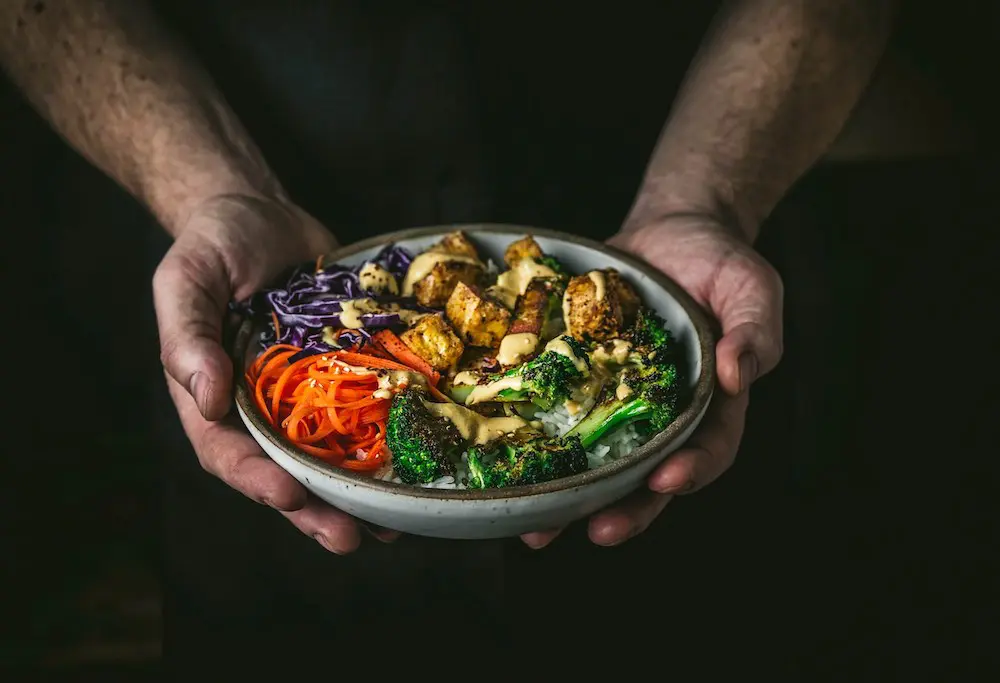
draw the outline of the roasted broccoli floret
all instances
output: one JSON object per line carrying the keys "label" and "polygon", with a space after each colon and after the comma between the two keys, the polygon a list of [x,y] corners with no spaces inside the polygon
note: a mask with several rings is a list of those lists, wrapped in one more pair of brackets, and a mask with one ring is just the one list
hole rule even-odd
{"label": "roasted broccoli floret", "polygon": [[398,477],[406,484],[428,483],[448,474],[454,474],[453,457],[459,454],[465,446],[461,435],[451,421],[434,417],[424,404],[425,395],[420,389],[410,387],[395,395],[391,404],[387,422],[386,444],[391,452],[393,469]]}
{"label": "roasted broccoli floret", "polygon": [[468,402],[472,403],[489,401],[506,402],[530,401],[542,409],[547,410],[569,397],[574,384],[589,374],[590,359],[585,347],[572,337],[565,335],[550,342],[544,351],[536,357],[493,378],[486,385],[481,385],[469,395]]}
{"label": "roasted broccoli floret", "polygon": [[591,411],[569,431],[570,435],[578,436],[585,450],[612,431],[634,422],[645,422],[652,431],[660,431],[675,420],[682,404],[684,387],[682,361],[675,341],[661,318],[651,311],[645,309],[640,312],[636,322],[627,335],[627,339],[633,343],[633,350],[617,385],[608,385]]}
{"label": "roasted broccoli floret", "polygon": [[651,309],[643,307],[638,310],[635,322],[623,337],[635,347],[645,348],[653,350],[666,350],[668,346],[672,350],[674,341],[670,331],[666,328],[664,319]]}
{"label": "roasted broccoli floret", "polygon": [[588,460],[579,438],[551,438],[541,435],[523,440],[516,437],[505,438],[470,450],[468,456],[469,479],[467,484],[468,488],[500,488],[541,483],[583,472],[588,468]]}

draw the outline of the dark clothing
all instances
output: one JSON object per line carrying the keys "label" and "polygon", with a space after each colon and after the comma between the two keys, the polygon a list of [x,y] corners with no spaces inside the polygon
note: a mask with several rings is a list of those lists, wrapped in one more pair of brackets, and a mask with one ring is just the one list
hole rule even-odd
{"label": "dark clothing", "polygon": [[[346,241],[408,226],[470,221],[506,221],[555,227],[603,238],[619,228],[669,108],[671,98],[712,11],[710,2],[696,10],[677,7],[613,13],[574,8],[572,13],[527,5],[469,9],[449,4],[305,2],[287,4],[224,0],[190,3],[171,0],[161,8],[202,58],[291,194]],[[388,546],[370,540],[352,557],[332,557],[270,510],[257,507],[202,472],[177,423],[165,392],[157,388],[167,454],[167,656],[189,653],[198,640],[217,651],[219,633],[239,634],[239,639],[284,633],[294,643],[310,634],[323,642],[333,633],[377,633],[459,627],[497,644],[527,622],[578,609],[566,601],[591,581],[577,582],[541,600],[540,587],[560,584],[555,577],[589,566],[587,574],[655,564],[637,557],[631,561],[589,548],[580,530],[540,556],[518,542],[464,543],[407,538]],[[601,600],[590,599],[577,617],[587,622]]]}
{"label": "dark clothing", "polygon": [[[974,630],[972,605],[990,606],[972,588],[987,575],[992,513],[985,510],[997,404],[988,360],[1000,340],[980,324],[998,288],[992,254],[997,252],[993,187],[979,169],[937,162],[814,171],[783,203],[765,229],[759,247],[781,272],[786,283],[786,355],[777,371],[754,386],[746,435],[735,468],[701,493],[674,501],[646,533],[616,550],[593,547],[578,524],[543,552],[529,551],[517,540],[465,544],[408,537],[389,547],[369,539],[349,558],[330,555],[272,511],[250,502],[200,470],[166,394],[159,363],[148,277],[170,243],[142,210],[13,106],[0,119],[25,123],[6,138],[4,224],[43,226],[18,233],[34,245],[10,252],[12,338],[33,351],[10,356],[32,376],[10,382],[22,406],[47,406],[60,397],[38,379],[39,358],[93,393],[93,399],[52,406],[61,413],[21,409],[19,433],[46,435],[10,461],[23,469],[3,519],[27,520],[21,545],[38,549],[4,556],[11,577],[35,579],[29,596],[49,593],[92,553],[92,537],[129,522],[128,514],[79,524],[120,481],[139,489],[137,470],[158,457],[163,461],[165,657],[176,681],[231,680],[248,671],[263,679],[270,659],[286,664],[285,678],[383,672],[395,666],[488,678],[530,676],[547,659],[563,673],[602,673],[602,659],[617,662],[615,673],[699,674],[708,680],[719,667],[743,675],[765,659],[772,679],[808,681],[874,664],[884,678],[933,656],[954,679],[989,629]],[[198,52],[294,197],[347,241],[395,228],[454,221],[508,221],[606,237],[624,216],[682,73],[708,21],[712,3],[654,3],[558,13],[547,3],[454,3],[285,3],[231,0],[161,0],[161,10]],[[24,253],[44,254],[45,277]],[[130,257],[149,236],[145,263]],[[940,357],[948,360],[947,381],[938,374]],[[151,391],[150,404],[128,399]],[[28,597],[11,590],[11,604]]]}

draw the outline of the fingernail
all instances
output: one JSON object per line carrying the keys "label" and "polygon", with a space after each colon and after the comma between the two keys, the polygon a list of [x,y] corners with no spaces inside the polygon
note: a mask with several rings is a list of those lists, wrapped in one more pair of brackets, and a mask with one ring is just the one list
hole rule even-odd
{"label": "fingernail", "polygon": [[755,355],[751,352],[746,352],[740,356],[739,362],[740,372],[740,393],[745,392],[756,378],[758,367],[758,363]]}
{"label": "fingernail", "polygon": [[399,536],[398,532],[389,529],[376,524],[366,523],[362,523],[362,526],[376,539],[384,543],[390,543],[396,540]]}
{"label": "fingernail", "polygon": [[688,481],[681,485],[671,484],[657,487],[654,489],[657,493],[678,495],[686,493],[694,489],[694,481]]}
{"label": "fingernail", "polygon": [[319,533],[313,534],[313,539],[317,541],[323,548],[330,552],[339,554],[332,546],[323,534]]}
{"label": "fingernail", "polygon": [[196,372],[191,379],[190,386],[190,392],[203,415],[207,412],[209,381],[207,376],[200,372]]}

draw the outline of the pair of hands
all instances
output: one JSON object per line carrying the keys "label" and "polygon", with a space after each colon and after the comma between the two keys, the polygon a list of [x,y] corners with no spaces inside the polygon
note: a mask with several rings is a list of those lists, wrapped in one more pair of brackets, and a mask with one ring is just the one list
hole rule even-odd
{"label": "pair of hands", "polygon": [[[230,300],[244,298],[267,284],[290,264],[307,261],[338,246],[332,235],[315,219],[294,205],[242,196],[215,197],[193,212],[154,275],[154,297],[161,343],[161,355],[171,393],[184,428],[204,469],[251,499],[271,507],[328,550],[342,555],[354,551],[362,541],[362,528],[385,543],[399,537],[396,532],[368,527],[310,495],[296,480],[269,459],[230,412],[233,368],[221,344],[223,323]],[[674,496],[694,492],[715,480],[733,463],[742,434],[750,384],[777,365],[782,351],[782,283],[776,271],[739,235],[707,217],[673,217],[627,229],[609,242],[644,259],[678,282],[719,321],[723,333],[716,350],[719,389],[708,414],[693,437],[649,476],[647,488],[589,519],[589,535],[594,544],[615,546],[644,531]],[[523,535],[523,542],[538,549],[553,541],[560,529]]]}

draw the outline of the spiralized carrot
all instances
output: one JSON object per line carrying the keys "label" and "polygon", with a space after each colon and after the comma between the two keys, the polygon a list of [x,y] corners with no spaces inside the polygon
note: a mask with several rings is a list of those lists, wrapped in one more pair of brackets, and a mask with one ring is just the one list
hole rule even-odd
{"label": "spiralized carrot", "polygon": [[245,378],[253,393],[256,407],[265,418],[299,449],[346,469],[371,472],[381,468],[388,460],[385,444],[386,428],[390,400],[373,395],[379,390],[376,357],[358,353],[333,352],[308,356],[292,363],[288,361],[302,349],[289,345],[274,345],[261,354],[250,367]]}
{"label": "spiralized carrot", "polygon": [[[427,367],[415,368],[393,359],[376,343],[368,343],[362,349],[315,354],[290,362],[302,349],[293,345],[277,344],[270,346],[252,363],[244,378],[253,393],[255,405],[265,419],[299,449],[340,467],[361,472],[374,472],[386,464],[389,458],[386,442],[387,421],[391,399],[375,395],[379,388],[377,370],[396,370],[422,373]],[[428,377],[431,394],[442,400],[450,400],[434,387],[438,377]]]}

